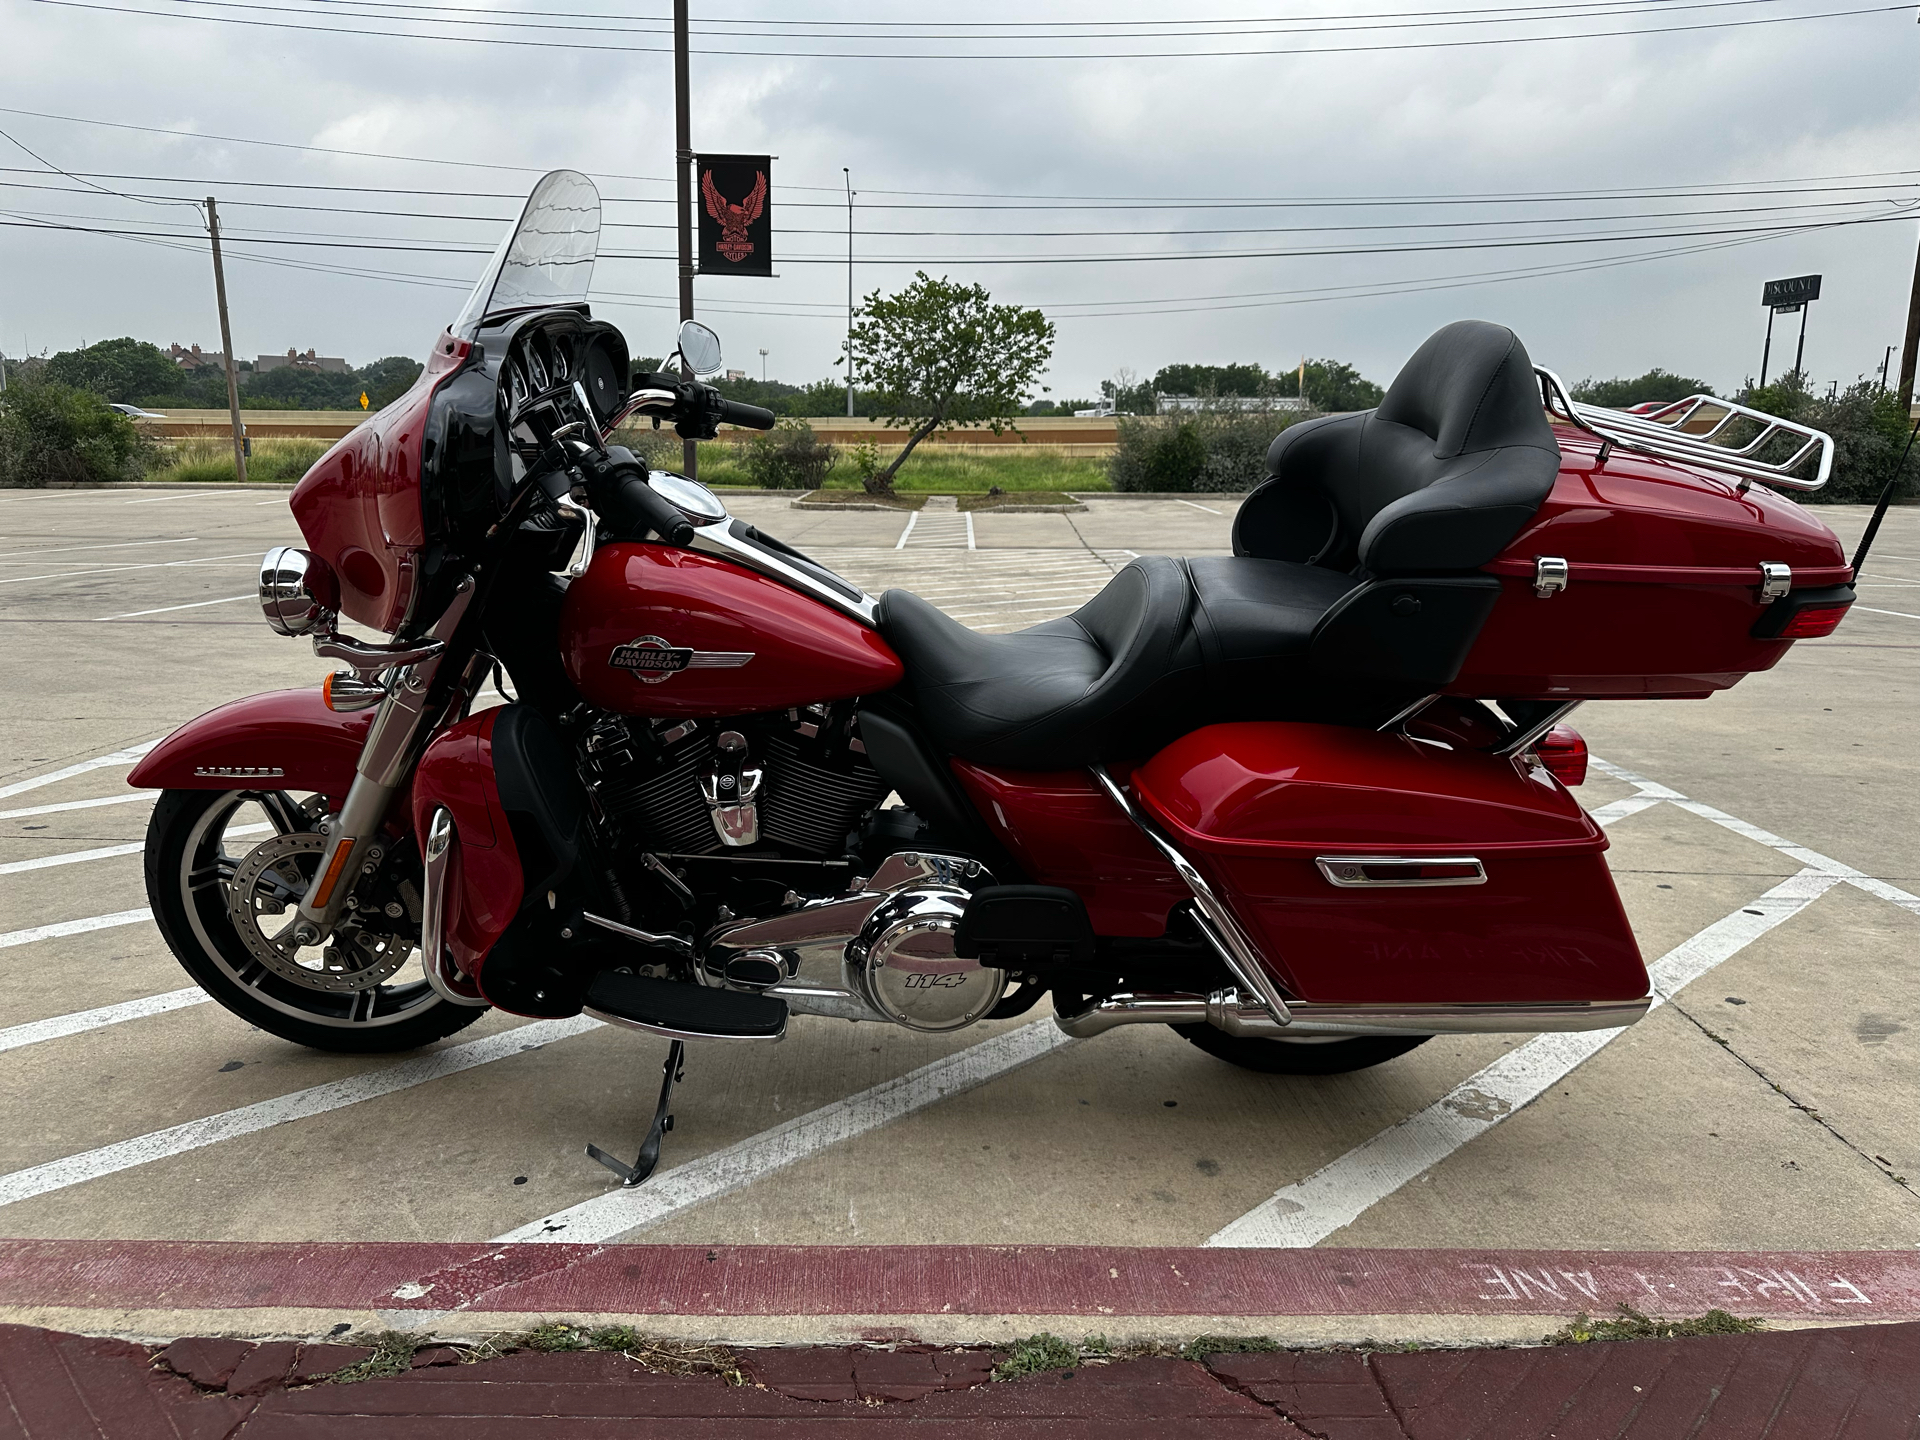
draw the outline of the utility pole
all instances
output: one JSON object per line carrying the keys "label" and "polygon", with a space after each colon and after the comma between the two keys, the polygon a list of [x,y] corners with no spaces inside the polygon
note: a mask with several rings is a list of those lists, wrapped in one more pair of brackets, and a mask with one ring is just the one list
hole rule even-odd
{"label": "utility pole", "polygon": [[855,413],[853,335],[854,313],[853,256],[853,194],[850,183],[850,167],[843,167],[846,189],[848,217],[847,281],[847,329],[846,352],[847,378],[847,418],[853,418]]}
{"label": "utility pole", "polygon": [[[674,0],[674,63],[676,130],[676,183],[679,227],[678,244],[680,315],[683,323],[694,318],[693,203],[693,167],[696,159],[691,148],[690,129],[688,0]],[[683,440],[683,471],[690,478],[697,478],[697,442],[691,438]],[[683,372],[688,380],[694,379],[683,357]]]}
{"label": "utility pole", "polygon": [[1890,345],[1886,347],[1882,366],[1880,370],[1880,385],[1883,390],[1887,388],[1891,358],[1895,347]]}
{"label": "utility pole", "polygon": [[1903,411],[1910,413],[1914,398],[1916,367],[1916,352],[1920,350],[1920,251],[1917,251],[1914,278],[1907,321],[1900,375],[1899,395]]}
{"label": "utility pole", "polygon": [[232,437],[237,479],[244,484],[247,480],[247,473],[244,434],[238,401],[236,368],[231,337],[221,249],[216,201],[211,195],[206,202],[208,231],[210,235],[213,266],[232,429]]}

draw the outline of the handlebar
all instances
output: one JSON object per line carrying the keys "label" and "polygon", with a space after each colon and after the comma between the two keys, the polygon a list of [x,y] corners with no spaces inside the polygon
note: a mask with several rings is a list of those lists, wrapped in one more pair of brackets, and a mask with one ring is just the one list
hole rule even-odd
{"label": "handlebar", "polygon": [[770,430],[777,424],[777,418],[774,413],[764,408],[718,397],[717,417],[720,422],[758,430]]}

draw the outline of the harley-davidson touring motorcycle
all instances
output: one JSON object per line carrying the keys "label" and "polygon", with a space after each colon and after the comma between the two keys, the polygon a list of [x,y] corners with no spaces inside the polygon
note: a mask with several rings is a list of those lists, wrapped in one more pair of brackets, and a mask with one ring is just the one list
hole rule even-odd
{"label": "harley-davidson touring motorcycle", "polygon": [[[1382,1063],[1441,1033],[1575,1030],[1631,1024],[1649,1008],[1649,979],[1603,858],[1607,838],[1570,795],[1587,766],[1583,741],[1559,722],[1583,700],[1701,698],[1776,664],[1796,639],[1830,634],[1855,598],[1836,535],[1779,492],[1825,482],[1828,437],[1703,396],[1643,418],[1579,405],[1505,327],[1460,321],[1423,343],[1374,410],[1296,423],[1271,445],[1268,477],[1238,509],[1231,557],[1133,559],[1075,613],[1015,634],[980,635],[903,589],[875,596],[737,517],[706,487],[639,462],[615,432],[648,421],[695,439],[775,421],[696,379],[719,368],[718,339],[688,323],[668,372],[632,374],[626,341],[587,306],[600,202],[583,175],[545,176],[411,390],[328,451],[291,495],[306,546],[269,552],[259,582],[268,624],[343,666],[319,686],[241,698],[183,726],[140,761],[130,783],[160,789],[146,844],[146,879],[159,929],[194,980],[242,1019],[295,1043],[341,1052],[407,1051],[451,1035],[492,1006],[527,1017],[591,1016],[672,1039],[659,1107],[638,1163],[597,1156],[633,1184],[653,1169],[686,1040],[778,1041],[796,1014],[947,1032],[1023,1014],[1046,1000],[1069,1035],[1164,1023],[1213,1056],[1261,1072],[1326,1074]],[[512,702],[475,708],[489,680]]]}

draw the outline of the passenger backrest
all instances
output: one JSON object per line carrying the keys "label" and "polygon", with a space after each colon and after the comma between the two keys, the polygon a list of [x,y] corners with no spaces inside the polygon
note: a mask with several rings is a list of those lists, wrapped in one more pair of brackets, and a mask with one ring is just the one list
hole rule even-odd
{"label": "passenger backrest", "polygon": [[1233,529],[1235,553],[1387,575],[1472,570],[1494,558],[1534,513],[1554,485],[1560,458],[1526,350],[1511,330],[1485,321],[1458,321],[1429,337],[1401,371],[1376,410],[1302,423],[1282,432],[1268,452],[1269,479],[1242,506]]}

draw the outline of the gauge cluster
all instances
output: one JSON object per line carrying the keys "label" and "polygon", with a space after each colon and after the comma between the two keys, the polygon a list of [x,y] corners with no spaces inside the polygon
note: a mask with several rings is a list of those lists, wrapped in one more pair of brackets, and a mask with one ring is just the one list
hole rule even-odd
{"label": "gauge cluster", "polygon": [[[626,393],[626,357],[624,344],[613,327],[582,321],[571,315],[552,315],[519,329],[513,336],[500,375],[501,398],[509,424],[518,430],[522,419],[536,406],[552,405],[560,412],[561,421],[589,418],[598,426],[606,425],[618,411]],[[575,384],[586,394],[592,415],[580,416]]]}

